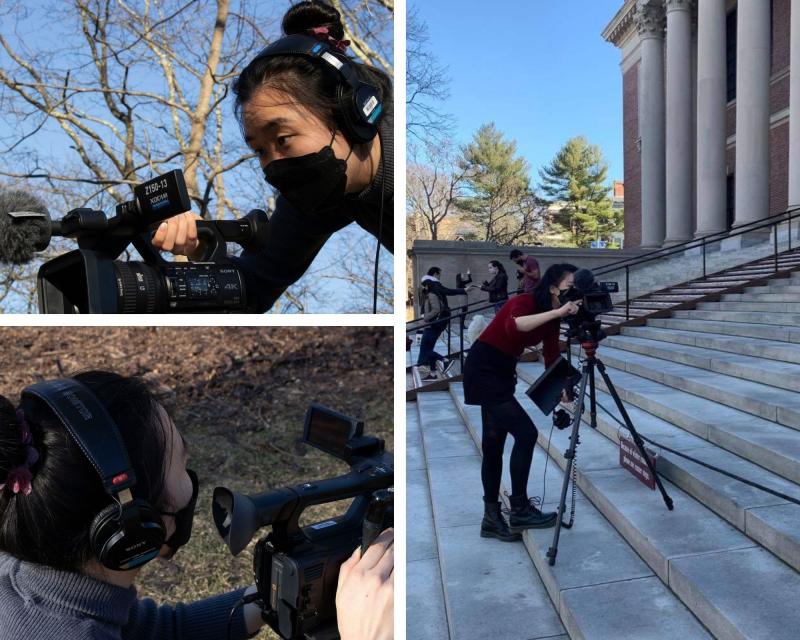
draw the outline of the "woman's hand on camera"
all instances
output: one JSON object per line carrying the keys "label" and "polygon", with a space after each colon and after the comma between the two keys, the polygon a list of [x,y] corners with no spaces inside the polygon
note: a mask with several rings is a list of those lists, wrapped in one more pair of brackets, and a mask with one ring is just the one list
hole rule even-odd
{"label": "woman's hand on camera", "polygon": [[152,243],[157,249],[170,252],[176,255],[183,255],[192,260],[197,260],[201,259],[205,249],[198,237],[196,221],[202,218],[191,212],[185,212],[161,222],[152,239]]}
{"label": "woman's hand on camera", "polygon": [[579,302],[569,301],[559,308],[557,311],[558,316],[562,318],[569,315],[573,315],[577,313],[579,309],[580,304]]}
{"label": "woman's hand on camera", "polygon": [[356,549],[352,556],[341,566],[336,597],[337,618],[341,640],[390,640],[394,638],[394,602],[393,579],[394,558],[393,553],[393,529],[382,532],[361,558],[360,546]]}

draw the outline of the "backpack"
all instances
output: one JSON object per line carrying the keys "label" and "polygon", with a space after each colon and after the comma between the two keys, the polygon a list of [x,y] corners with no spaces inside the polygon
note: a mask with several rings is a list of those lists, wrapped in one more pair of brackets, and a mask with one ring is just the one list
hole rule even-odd
{"label": "backpack", "polygon": [[438,319],[443,309],[442,301],[438,295],[426,288],[423,291],[423,302],[422,306],[423,320],[426,322],[431,322]]}

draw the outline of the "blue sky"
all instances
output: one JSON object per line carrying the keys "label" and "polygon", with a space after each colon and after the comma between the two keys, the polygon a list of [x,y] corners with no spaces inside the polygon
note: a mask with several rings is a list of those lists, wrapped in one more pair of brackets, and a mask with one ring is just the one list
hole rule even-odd
{"label": "blue sky", "polygon": [[494,120],[499,129],[518,143],[518,152],[529,161],[534,178],[538,178],[538,169],[551,161],[557,152],[570,137],[582,135],[601,147],[609,164],[609,180],[623,179],[622,136],[622,88],[619,49],[603,40],[601,33],[622,5],[624,0],[509,0],[491,3],[479,0],[409,0],[409,7],[418,6],[420,18],[428,25],[431,50],[449,71],[451,96],[442,109],[455,117],[457,143],[468,142],[481,124]]}

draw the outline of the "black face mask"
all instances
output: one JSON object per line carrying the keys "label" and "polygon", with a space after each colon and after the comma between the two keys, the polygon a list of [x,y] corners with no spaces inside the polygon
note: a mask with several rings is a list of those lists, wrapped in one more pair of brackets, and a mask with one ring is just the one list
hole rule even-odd
{"label": "black face mask", "polygon": [[286,158],[270,162],[264,169],[265,180],[272,186],[300,213],[308,215],[340,207],[344,201],[347,178],[346,172],[347,166],[346,160],[337,159],[331,146],[335,137],[335,131],[330,143],[317,152],[293,158]]}
{"label": "black face mask", "polygon": [[572,291],[572,287],[565,289],[559,289],[558,298],[559,301],[562,305],[569,301],[569,297],[566,295]]}
{"label": "black face mask", "polygon": [[197,475],[194,471],[187,469],[187,472],[192,482],[193,490],[189,503],[183,508],[177,512],[170,512],[160,511],[161,515],[174,516],[176,528],[174,532],[164,543],[170,548],[170,553],[166,556],[168,559],[173,557],[179,548],[187,544],[191,536],[194,514],[199,488],[199,483]]}

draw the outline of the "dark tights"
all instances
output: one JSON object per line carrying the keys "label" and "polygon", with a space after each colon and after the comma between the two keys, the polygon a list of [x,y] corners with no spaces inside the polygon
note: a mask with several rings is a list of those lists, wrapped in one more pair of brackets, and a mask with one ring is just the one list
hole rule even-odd
{"label": "dark tights", "polygon": [[515,398],[502,403],[489,406],[481,405],[482,427],[482,479],[484,490],[484,499],[489,502],[498,501],[502,474],[503,454],[506,438],[509,433],[515,439],[510,458],[510,471],[513,495],[525,495],[527,491],[527,483],[538,433],[537,429],[527,413]]}

